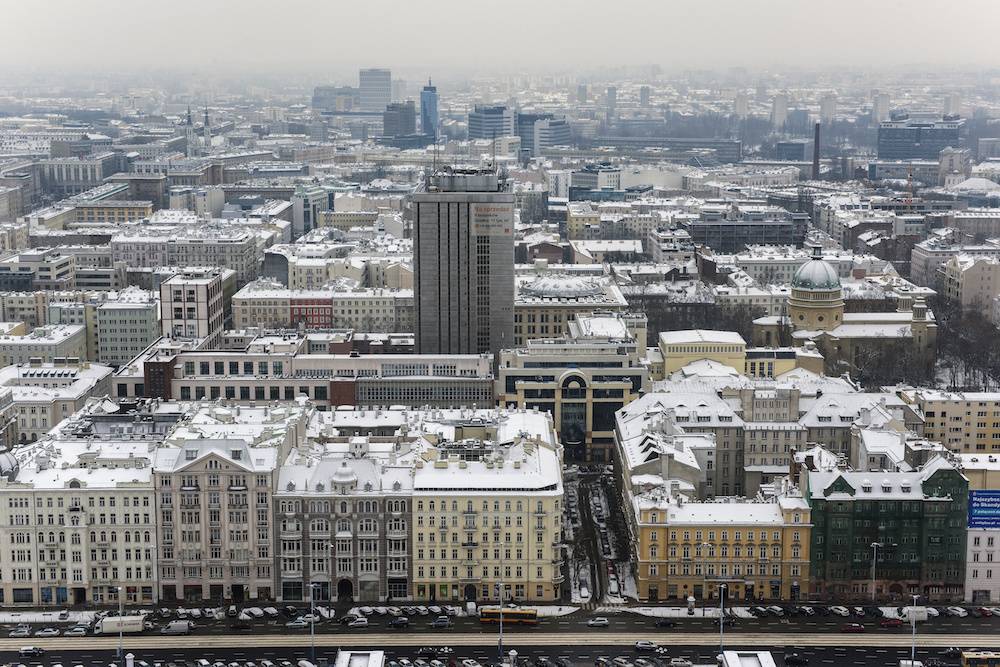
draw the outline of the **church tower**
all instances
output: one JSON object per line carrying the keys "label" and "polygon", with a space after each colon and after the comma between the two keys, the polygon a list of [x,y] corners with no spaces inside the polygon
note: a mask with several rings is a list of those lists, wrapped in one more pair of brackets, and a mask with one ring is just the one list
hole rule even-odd
{"label": "church tower", "polygon": [[818,245],[813,248],[812,257],[796,271],[791,283],[791,293],[788,303],[788,314],[791,327],[797,331],[828,331],[842,325],[844,307],[841,284],[838,274],[831,264],[822,259],[821,249]]}

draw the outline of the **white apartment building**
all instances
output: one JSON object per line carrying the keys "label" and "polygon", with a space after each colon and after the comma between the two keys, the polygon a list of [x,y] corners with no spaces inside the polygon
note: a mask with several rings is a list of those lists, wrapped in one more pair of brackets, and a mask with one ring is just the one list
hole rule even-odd
{"label": "white apartment building", "polygon": [[37,441],[63,420],[82,408],[88,398],[105,396],[110,393],[110,378],[113,370],[110,366],[75,360],[58,359],[53,363],[32,362],[28,364],[12,365],[0,369],[0,386],[9,388],[13,404],[13,413],[17,422],[17,440],[21,443]]}
{"label": "white apartment building", "polygon": [[106,301],[96,306],[97,351],[95,360],[114,366],[122,366],[144,350],[160,336],[160,304],[151,292],[134,288],[130,288],[118,293],[115,299]]}
{"label": "white apartment building", "polygon": [[234,270],[227,268],[189,267],[160,284],[161,329],[164,336],[205,339],[210,345],[218,341],[225,327],[225,293],[227,288],[236,278]]}
{"label": "white apartment building", "polygon": [[156,520],[151,461],[156,449],[143,439],[83,439],[58,437],[26,445],[0,456],[0,548],[5,557],[0,560],[0,588],[4,605],[53,605],[112,604],[118,601],[119,587],[128,603],[152,603],[155,599]]}
{"label": "white apartment building", "polygon": [[135,231],[124,232],[113,236],[110,243],[114,261],[124,261],[130,266],[149,266],[220,267],[234,270],[238,283],[244,283],[256,277],[262,260],[264,246],[268,244],[262,241],[258,233],[237,222],[210,221],[200,225],[148,226]]}
{"label": "white apartment building", "polygon": [[38,327],[24,336],[0,335],[0,365],[24,364],[34,359],[39,359],[44,362],[51,362],[57,358],[67,358],[86,359],[86,328],[80,325],[51,325]]}

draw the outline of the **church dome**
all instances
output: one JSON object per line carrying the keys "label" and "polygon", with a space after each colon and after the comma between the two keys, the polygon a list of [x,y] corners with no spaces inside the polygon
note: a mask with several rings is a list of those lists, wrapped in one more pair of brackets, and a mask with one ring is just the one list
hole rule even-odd
{"label": "church dome", "polygon": [[811,259],[802,265],[796,272],[791,282],[791,287],[795,289],[812,290],[834,290],[842,288],[837,272],[831,264],[822,259],[819,246],[815,246]]}

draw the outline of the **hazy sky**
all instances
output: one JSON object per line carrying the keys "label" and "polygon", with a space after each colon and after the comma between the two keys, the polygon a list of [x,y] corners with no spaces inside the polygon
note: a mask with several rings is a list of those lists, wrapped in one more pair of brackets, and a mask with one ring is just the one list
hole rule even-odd
{"label": "hazy sky", "polygon": [[0,16],[4,25],[0,42],[0,61],[6,70],[20,64],[65,69],[110,67],[116,69],[169,66],[207,68],[214,66],[246,70],[290,68],[348,71],[360,65],[382,65],[404,69],[508,69],[553,70],[653,63],[672,69],[743,66],[749,68],[846,65],[878,67],[916,63],[1000,67],[1000,47],[996,36],[1000,21],[1000,0],[492,0],[177,0],[0,0]]}

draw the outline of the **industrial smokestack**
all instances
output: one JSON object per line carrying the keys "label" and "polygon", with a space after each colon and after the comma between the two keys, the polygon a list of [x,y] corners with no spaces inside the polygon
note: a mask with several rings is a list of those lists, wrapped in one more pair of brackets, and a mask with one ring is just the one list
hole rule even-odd
{"label": "industrial smokestack", "polygon": [[820,176],[820,122],[816,122],[814,128],[814,143],[813,150],[812,179],[815,180],[819,180]]}

